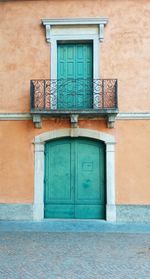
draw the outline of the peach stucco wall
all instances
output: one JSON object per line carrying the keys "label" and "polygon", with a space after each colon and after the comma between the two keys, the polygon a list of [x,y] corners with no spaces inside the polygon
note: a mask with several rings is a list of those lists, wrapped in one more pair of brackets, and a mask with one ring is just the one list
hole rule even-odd
{"label": "peach stucco wall", "polygon": [[[107,129],[104,121],[92,120],[87,122],[80,120],[79,127],[102,131],[114,134],[117,142],[116,147],[116,199],[118,204],[149,204],[150,196],[149,177],[150,155],[149,151],[150,147],[149,135],[150,133],[150,121],[136,121],[132,120],[126,121],[118,120],[116,124],[116,129]],[[0,193],[0,202],[13,203],[24,203],[33,201],[34,181],[34,148],[33,141],[35,136],[48,130],[60,129],[62,127],[70,127],[68,120],[48,120],[43,122],[43,129],[34,129],[32,121],[0,121],[0,151],[1,157],[0,170],[1,174]],[[143,138],[143,130],[144,129],[145,135]]]}
{"label": "peach stucco wall", "polygon": [[[100,47],[100,78],[118,78],[119,82],[119,108],[120,112],[145,112],[150,111],[150,95],[149,88],[150,66],[150,0],[60,0],[38,1],[17,1],[0,1],[0,113],[11,112],[29,112],[29,106],[30,102],[29,95],[29,83],[30,79],[44,79],[50,77],[50,49],[45,39],[45,30],[41,23],[41,18],[62,18],[109,17],[109,22],[105,29],[105,38]],[[80,120],[79,126],[83,128],[103,131],[114,135],[116,139],[116,200],[118,204],[149,204],[150,198],[150,177],[149,173],[150,165],[150,120],[117,120],[115,129],[107,129],[105,121],[99,120]],[[46,131],[61,128],[70,127],[69,120],[53,119],[43,121],[43,129],[35,129],[31,120],[25,121],[0,121],[0,203],[29,203],[33,202],[34,183],[34,148],[33,141],[35,136]]]}
{"label": "peach stucco wall", "polygon": [[133,120],[121,121],[117,121],[116,126],[117,131],[116,132],[116,185],[117,185],[116,192],[116,197],[117,203],[124,204],[150,204],[150,142],[150,121],[138,120],[139,121]]}
{"label": "peach stucco wall", "polygon": [[25,112],[29,111],[29,83],[30,79],[39,78],[50,78],[50,52],[49,47],[45,40],[45,32],[44,28],[41,24],[41,18],[58,18],[101,17],[108,16],[110,21],[105,29],[105,38],[101,46],[100,72],[102,78],[118,78],[119,82],[119,105],[120,111],[146,111],[150,110],[149,80],[150,72],[150,53],[149,49],[150,41],[150,0],[144,0],[139,1],[133,0],[84,0],[80,1],[68,0],[53,0],[49,1],[6,1],[0,2],[0,38],[1,82],[1,99],[0,112]]}

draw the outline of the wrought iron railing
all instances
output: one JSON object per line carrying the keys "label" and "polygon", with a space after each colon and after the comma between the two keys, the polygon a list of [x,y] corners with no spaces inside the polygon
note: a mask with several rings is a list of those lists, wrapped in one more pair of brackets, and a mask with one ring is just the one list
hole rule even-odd
{"label": "wrought iron railing", "polygon": [[118,108],[117,95],[117,91],[118,87],[116,79],[64,79],[56,80],[52,79],[50,80],[31,80],[31,112],[45,112],[59,110],[97,110],[102,111],[115,110]]}

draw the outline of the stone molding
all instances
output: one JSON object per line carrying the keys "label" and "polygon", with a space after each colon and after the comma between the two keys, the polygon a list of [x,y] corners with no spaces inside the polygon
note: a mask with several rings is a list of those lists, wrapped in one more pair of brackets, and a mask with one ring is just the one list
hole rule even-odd
{"label": "stone molding", "polygon": [[92,24],[96,25],[101,24],[107,24],[108,20],[108,17],[102,17],[100,18],[74,18],[58,19],[42,19],[42,23],[45,25],[88,25]]}
{"label": "stone molding", "polygon": [[121,112],[117,115],[116,120],[141,120],[150,119],[150,112]]}
{"label": "stone molding", "polygon": [[12,112],[8,113],[0,113],[0,121],[3,120],[1,121],[6,120],[32,120],[32,115],[29,113],[19,113],[21,112],[15,113]]}
{"label": "stone molding", "polygon": [[[116,120],[116,121],[119,120],[149,120],[150,118],[150,112],[121,112],[117,115]],[[13,113],[9,112],[11,113],[0,113],[0,121],[7,120],[19,120],[17,121],[24,120],[32,120],[32,115],[29,113]],[[99,118],[96,117],[92,119],[103,119],[103,117]],[[84,117],[80,117],[80,119],[84,119]],[[43,115],[43,119],[48,117],[45,116],[45,118]],[[52,117],[52,119],[55,119],[55,117]]]}

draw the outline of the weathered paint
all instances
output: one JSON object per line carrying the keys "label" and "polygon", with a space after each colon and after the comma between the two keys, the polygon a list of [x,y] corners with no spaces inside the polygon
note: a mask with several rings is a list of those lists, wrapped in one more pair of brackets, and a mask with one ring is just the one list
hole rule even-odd
{"label": "weathered paint", "polygon": [[9,1],[0,3],[1,21],[1,80],[1,103],[0,112],[12,111],[17,112],[29,111],[29,80],[36,78],[49,78],[50,74],[50,52],[49,47],[45,39],[45,32],[44,28],[41,24],[41,18],[59,18],[98,17],[109,16],[109,22],[105,29],[105,37],[104,41],[101,45],[101,53],[100,57],[101,73],[101,78],[118,78],[119,82],[119,106],[121,111],[146,111],[150,110],[149,80],[150,72],[149,62],[150,58],[149,46],[150,42],[150,4],[148,0],[139,1],[131,0],[117,1],[110,0],[106,2],[105,0],[77,1],[58,0],[56,1]]}

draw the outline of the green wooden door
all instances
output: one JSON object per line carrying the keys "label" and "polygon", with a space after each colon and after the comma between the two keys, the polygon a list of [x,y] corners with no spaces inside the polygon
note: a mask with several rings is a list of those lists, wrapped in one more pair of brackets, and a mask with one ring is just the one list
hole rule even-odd
{"label": "green wooden door", "polygon": [[104,144],[99,142],[85,139],[73,139],[67,138],[65,139],[53,141],[46,144],[45,161],[45,218],[67,218],[90,219],[105,219],[105,148]]}
{"label": "green wooden door", "polygon": [[57,53],[57,77],[58,81],[57,100],[57,104],[59,109],[83,109],[92,108],[92,89],[93,67],[93,48],[91,43],[67,43],[63,44],[58,44]]}

